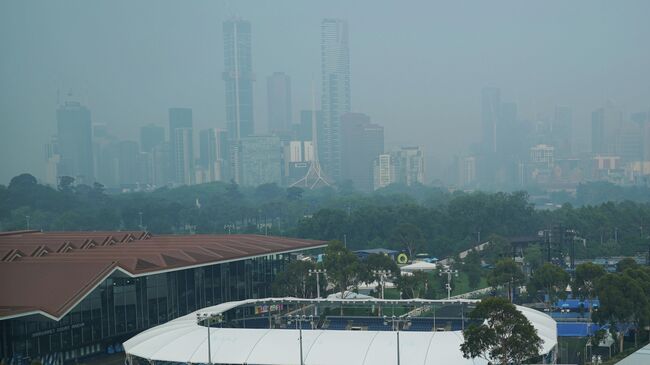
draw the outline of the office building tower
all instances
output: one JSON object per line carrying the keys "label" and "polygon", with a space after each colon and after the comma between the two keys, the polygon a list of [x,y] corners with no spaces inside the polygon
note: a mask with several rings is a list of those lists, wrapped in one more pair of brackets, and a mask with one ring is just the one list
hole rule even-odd
{"label": "office building tower", "polygon": [[458,182],[460,186],[465,188],[473,186],[476,182],[476,167],[477,160],[475,156],[466,156],[459,158],[458,163],[459,171]]}
{"label": "office building tower", "polygon": [[199,149],[200,153],[199,160],[199,164],[205,173],[204,182],[222,181],[225,177],[224,173],[224,169],[227,164],[228,150],[228,136],[227,131],[219,129],[212,128],[201,131],[199,137]]}
{"label": "office building tower", "polygon": [[321,39],[322,83],[321,106],[323,117],[322,143],[319,142],[319,158],[325,173],[335,182],[341,178],[341,138],[340,121],[341,115],[351,111],[350,74],[350,65],[348,41],[348,26],[346,21],[338,19],[324,19],[321,24]]}
{"label": "office building tower", "polygon": [[282,149],[279,137],[270,135],[261,135],[257,136],[249,136],[241,139],[240,147],[241,151],[242,184],[248,186],[256,186],[267,183],[281,184],[282,154]]}
{"label": "office building tower", "polygon": [[552,143],[555,148],[555,154],[557,158],[570,158],[572,151],[572,112],[571,108],[563,106],[557,106],[555,109],[551,133],[552,139]]}
{"label": "office building tower", "polygon": [[119,185],[122,187],[135,187],[136,184],[140,182],[141,175],[139,171],[139,161],[140,157],[139,144],[133,141],[120,141],[118,145],[119,149],[117,154],[118,170],[117,168]]}
{"label": "office building tower", "polygon": [[392,163],[392,159],[391,154],[381,154],[375,159],[373,169],[374,185],[373,183],[374,190],[380,189],[385,187],[395,182],[395,172],[394,167]]}
{"label": "office building tower", "polygon": [[153,185],[157,187],[162,187],[174,181],[174,174],[172,164],[171,142],[164,142],[153,148],[151,155],[151,177]]}
{"label": "office building tower", "polygon": [[593,154],[608,155],[616,155],[618,151],[617,145],[621,126],[623,119],[623,113],[616,107],[610,104],[592,112],[591,131],[591,150]]}
{"label": "office building tower", "polygon": [[169,132],[173,174],[174,182],[178,184],[191,184],[193,173],[193,167],[194,163],[192,138],[193,134],[193,126],[192,109],[188,108],[169,108]]}
{"label": "office building tower", "polygon": [[276,72],[267,78],[268,129],[269,133],[276,134],[285,134],[291,131],[291,127],[292,119],[291,115],[292,111],[291,100],[291,84],[290,77],[284,73],[280,72]]}
{"label": "office building tower", "polygon": [[165,141],[165,132],[163,127],[153,124],[149,124],[140,128],[140,147],[143,152],[152,152],[153,148]]}
{"label": "office building tower", "polygon": [[372,124],[369,116],[361,113],[346,113],[341,116],[341,180],[352,180],[354,187],[362,191],[373,191],[373,163],[376,157],[384,152],[384,130],[382,126],[376,124]]}
{"label": "office building tower", "polygon": [[482,127],[482,154],[494,154],[497,152],[498,138],[498,128],[501,104],[500,93],[500,89],[491,87],[482,89],[481,119]]}
{"label": "office building tower", "polygon": [[59,175],[58,170],[60,162],[60,156],[58,150],[58,141],[56,136],[52,136],[50,142],[45,145],[44,151],[45,163],[46,163],[45,168],[44,182],[48,185],[53,186],[58,186],[58,179]]}
{"label": "office building tower", "polygon": [[405,184],[409,186],[416,184],[424,184],[425,180],[425,168],[423,152],[419,146],[406,146],[408,147],[403,147],[397,152],[399,157],[397,160],[396,168],[397,170],[398,182]]}
{"label": "office building tower", "polygon": [[254,76],[252,68],[252,53],[251,26],[250,22],[239,19],[231,19],[223,23],[224,49],[224,67],[223,78],[225,82],[226,100],[226,122],[230,140],[237,141],[243,137],[254,134],[253,99],[253,86]]}
{"label": "office building tower", "polygon": [[58,172],[59,176],[70,176],[75,178],[77,183],[92,184],[94,181],[94,167],[92,137],[91,120],[91,111],[77,102],[66,102],[57,109],[57,130],[58,150],[60,157],[60,162],[58,168]]}

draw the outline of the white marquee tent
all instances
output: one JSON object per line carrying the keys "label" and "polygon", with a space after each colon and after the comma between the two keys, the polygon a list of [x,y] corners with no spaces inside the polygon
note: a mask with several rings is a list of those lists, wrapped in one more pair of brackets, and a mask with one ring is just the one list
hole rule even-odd
{"label": "white marquee tent", "polygon": [[[197,313],[220,313],[240,305],[257,302],[254,300],[225,303],[189,314],[143,332],[124,343],[126,354],[150,360],[186,363],[208,363],[207,327],[197,325]],[[305,365],[331,365],[350,364],[395,365],[397,355],[397,332],[376,331],[303,330],[303,356]],[[267,365],[300,364],[299,331],[290,329],[262,329],[210,328],[211,362],[215,364],[258,364]],[[458,348],[463,341],[461,331],[431,332],[399,331],[400,359],[402,364],[437,364],[487,364],[483,359],[465,359]],[[532,322],[544,342],[542,353],[549,353],[557,344],[555,321],[544,313],[518,306],[519,310]],[[277,298],[295,301],[301,299],[291,298]],[[458,300],[456,302],[472,302],[468,300]],[[337,301],[329,298],[328,302]]]}

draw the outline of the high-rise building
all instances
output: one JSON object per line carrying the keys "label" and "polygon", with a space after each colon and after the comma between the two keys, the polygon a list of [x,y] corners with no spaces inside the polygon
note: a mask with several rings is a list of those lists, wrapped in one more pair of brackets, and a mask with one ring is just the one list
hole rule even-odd
{"label": "high-rise building", "polygon": [[171,142],[164,142],[154,147],[151,156],[151,178],[154,186],[160,187],[168,184],[174,180],[174,174],[172,164],[173,157],[172,159]]}
{"label": "high-rise building", "polygon": [[165,132],[163,127],[153,124],[149,124],[140,128],[140,147],[143,152],[152,152],[153,148],[165,141]]}
{"label": "high-rise building", "polygon": [[283,134],[289,132],[291,128],[292,113],[291,98],[291,84],[290,77],[284,73],[280,72],[276,72],[267,78],[267,93],[268,115],[268,129],[269,133],[274,133]]}
{"label": "high-rise building", "polygon": [[568,158],[572,152],[572,112],[571,108],[563,106],[557,106],[555,110],[551,133],[556,156],[558,158]]}
{"label": "high-rise building", "polygon": [[94,180],[94,167],[92,137],[91,120],[91,111],[77,102],[67,102],[58,108],[57,113],[57,130],[58,150],[60,157],[60,162],[58,168],[58,172],[59,176],[70,176],[75,178],[78,183],[91,184]]}
{"label": "high-rise building", "polygon": [[422,150],[419,146],[409,146],[403,147],[397,152],[399,157],[397,167],[398,182],[404,183],[408,186],[416,184],[424,184],[425,180],[424,157]]}
{"label": "high-rise building", "polygon": [[473,186],[476,182],[476,164],[477,160],[475,156],[465,156],[458,159],[458,169],[459,167],[458,176],[458,182],[460,186],[465,188]]}
{"label": "high-rise building", "polygon": [[199,140],[199,152],[200,150],[199,164],[206,173],[206,182],[221,181],[225,178],[224,170],[227,164],[228,152],[228,138],[227,131],[214,128],[200,131]]}
{"label": "high-rise building", "polygon": [[373,163],[376,157],[384,152],[384,130],[382,126],[376,124],[372,124],[369,116],[361,113],[346,113],[341,116],[341,180],[351,180],[356,188],[363,191],[372,191],[374,183],[373,174]]}
{"label": "high-rise building", "polygon": [[125,187],[133,187],[139,182],[141,175],[139,172],[139,155],[140,155],[138,143],[133,141],[119,141],[118,162],[118,173],[120,186]]}
{"label": "high-rise building", "polygon": [[398,150],[386,154],[382,154],[375,159],[373,168],[374,178],[374,190],[395,183],[410,186],[417,184],[424,184],[425,180],[424,167],[424,159],[422,151],[419,146],[409,146],[407,147],[402,147]]}
{"label": "high-rise building", "polygon": [[619,109],[612,105],[607,105],[592,112],[591,131],[592,132],[591,139],[591,152],[595,154],[608,154],[610,155],[618,153],[617,143],[620,129],[623,118],[622,113]]}
{"label": "high-rise building", "polygon": [[482,89],[481,119],[482,127],[482,154],[493,154],[497,152],[498,134],[498,128],[501,104],[500,93],[500,89],[491,87]]}
{"label": "high-rise building", "polygon": [[322,144],[322,135],[323,115],[322,111],[318,110],[314,112],[311,110],[300,110],[300,120],[299,124],[294,124],[294,140],[309,141],[313,139],[312,126],[313,118],[315,118],[317,127],[318,128],[319,144]]}
{"label": "high-rise building", "polygon": [[374,190],[386,187],[396,181],[395,176],[395,171],[394,166],[392,163],[392,158],[391,154],[381,154],[375,159],[373,169],[373,175],[374,179],[373,184]]}
{"label": "high-rise building", "polygon": [[225,82],[226,100],[226,122],[230,140],[237,141],[244,137],[254,134],[253,97],[253,86],[254,76],[252,68],[252,51],[251,28],[250,22],[240,19],[232,19],[223,22],[224,52],[224,67],[223,78]]}
{"label": "high-rise building", "polygon": [[279,137],[270,135],[259,135],[257,136],[249,136],[241,139],[241,150],[242,184],[249,186],[256,186],[267,183],[281,183],[282,155],[282,149]]}
{"label": "high-rise building", "polygon": [[191,184],[192,177],[194,173],[193,168],[194,163],[192,138],[193,134],[193,128],[192,109],[188,108],[169,108],[169,132],[173,174],[174,182],[178,184]]}
{"label": "high-rise building", "polygon": [[322,71],[322,83],[321,106],[323,114],[323,133],[319,134],[323,142],[318,143],[320,161],[326,174],[335,181],[341,179],[341,136],[340,121],[341,115],[351,111],[350,74],[350,65],[348,41],[348,25],[346,21],[339,19],[324,19],[321,24],[321,49]]}

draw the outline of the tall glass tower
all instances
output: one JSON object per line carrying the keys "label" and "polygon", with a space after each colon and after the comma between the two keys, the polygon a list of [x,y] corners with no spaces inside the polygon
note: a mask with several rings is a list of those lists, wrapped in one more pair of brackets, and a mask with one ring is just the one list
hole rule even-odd
{"label": "tall glass tower", "polygon": [[237,141],[244,137],[254,134],[253,103],[253,85],[254,77],[252,69],[251,24],[247,21],[234,18],[223,23],[224,48],[224,67],[223,78],[225,82],[226,100],[226,119],[229,136],[232,141]]}
{"label": "tall glass tower", "polygon": [[339,19],[324,19],[321,24],[322,91],[321,100],[321,105],[323,116],[323,134],[320,138],[319,151],[320,160],[327,175],[335,181],[341,178],[341,136],[340,119],[341,115],[351,111],[350,84],[350,66],[348,40],[348,26],[346,21]]}

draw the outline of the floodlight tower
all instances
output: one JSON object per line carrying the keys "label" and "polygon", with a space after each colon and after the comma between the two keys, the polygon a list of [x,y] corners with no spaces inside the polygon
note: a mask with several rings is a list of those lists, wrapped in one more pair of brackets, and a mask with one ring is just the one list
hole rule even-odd
{"label": "floodlight tower", "polygon": [[453,274],[456,277],[458,277],[458,270],[453,270],[449,267],[439,273],[439,276],[443,276],[441,275],[445,274],[447,275],[447,282],[445,286],[446,289],[448,293],[448,300],[450,299],[452,287],[451,286],[451,279]]}

